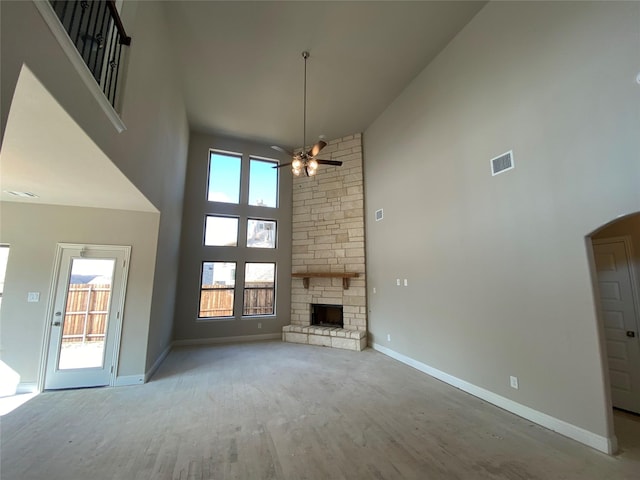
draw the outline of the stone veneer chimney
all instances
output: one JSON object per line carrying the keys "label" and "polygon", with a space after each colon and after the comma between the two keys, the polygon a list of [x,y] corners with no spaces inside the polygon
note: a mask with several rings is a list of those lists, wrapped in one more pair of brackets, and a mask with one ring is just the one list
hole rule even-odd
{"label": "stone veneer chimney", "polygon": [[[293,332],[284,340],[335,346],[342,346],[327,340],[303,341],[300,335],[303,331],[301,327],[310,327],[310,304],[343,305],[344,332],[322,333],[327,337],[332,336],[358,339],[361,348],[341,347],[360,350],[366,346],[366,333],[367,329],[364,224],[364,206],[361,134],[356,134],[328,142],[318,157],[325,159],[340,160],[344,164],[340,167],[320,165],[316,176],[293,178],[292,258],[292,273],[348,273],[358,273],[359,277],[349,279],[349,289],[343,289],[343,278],[308,278],[308,289],[304,288],[302,278],[293,278],[291,295],[291,326],[284,327],[283,332]],[[319,333],[320,329],[306,330],[307,334]]]}

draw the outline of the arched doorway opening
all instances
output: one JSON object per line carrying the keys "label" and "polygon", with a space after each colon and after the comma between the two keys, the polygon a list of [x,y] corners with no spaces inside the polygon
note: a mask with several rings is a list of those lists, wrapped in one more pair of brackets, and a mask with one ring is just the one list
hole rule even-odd
{"label": "arched doorway opening", "polygon": [[592,253],[591,271],[600,332],[604,367],[609,389],[608,396],[612,410],[612,425],[618,441],[619,453],[631,450],[640,452],[640,211],[617,219],[597,229],[587,237]]}

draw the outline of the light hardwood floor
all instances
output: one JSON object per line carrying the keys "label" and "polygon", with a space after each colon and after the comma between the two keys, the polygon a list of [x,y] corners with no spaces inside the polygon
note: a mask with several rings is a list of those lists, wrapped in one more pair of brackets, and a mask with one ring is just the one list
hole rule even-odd
{"label": "light hardwood floor", "polygon": [[369,349],[358,352],[276,342],[175,348],[150,383],[138,386],[61,391],[42,393],[1,419],[1,453],[0,476],[2,480],[203,479],[535,479],[640,479],[640,420],[633,415],[616,414],[617,433],[621,436],[622,454],[610,457],[528,422]]}

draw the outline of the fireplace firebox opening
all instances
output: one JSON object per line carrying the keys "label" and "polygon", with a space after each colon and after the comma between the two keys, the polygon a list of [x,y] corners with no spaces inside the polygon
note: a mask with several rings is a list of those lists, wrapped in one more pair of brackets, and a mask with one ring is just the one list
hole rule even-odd
{"label": "fireplace firebox opening", "polygon": [[343,328],[343,305],[338,305],[316,304],[311,304],[311,325],[334,327]]}

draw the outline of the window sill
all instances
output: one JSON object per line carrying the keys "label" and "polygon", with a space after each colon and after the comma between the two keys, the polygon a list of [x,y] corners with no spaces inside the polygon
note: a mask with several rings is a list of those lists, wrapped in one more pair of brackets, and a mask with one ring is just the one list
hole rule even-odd
{"label": "window sill", "polygon": [[205,318],[198,318],[196,319],[196,323],[209,323],[224,322],[233,321],[237,318],[235,317],[209,317]]}

